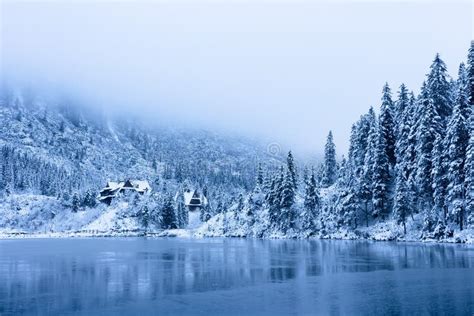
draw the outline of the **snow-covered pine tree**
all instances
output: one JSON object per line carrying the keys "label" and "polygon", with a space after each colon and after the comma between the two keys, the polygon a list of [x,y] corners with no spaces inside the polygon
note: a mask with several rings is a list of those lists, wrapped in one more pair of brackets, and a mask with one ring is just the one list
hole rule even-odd
{"label": "snow-covered pine tree", "polygon": [[336,182],[339,181],[341,181],[346,175],[346,174],[348,171],[347,166],[348,168],[348,162],[344,155],[341,157],[341,161],[337,169],[337,173]]}
{"label": "snow-covered pine tree", "polygon": [[148,232],[148,230],[150,222],[150,212],[148,206],[149,205],[144,204],[140,211],[140,221],[146,233]]}
{"label": "snow-covered pine tree", "polygon": [[436,112],[440,117],[440,121],[441,125],[437,131],[438,133],[442,134],[442,128],[446,126],[448,119],[452,112],[452,104],[453,102],[451,92],[451,87],[446,65],[439,55],[437,53],[430,67],[430,72],[427,77],[426,88],[429,96]]}
{"label": "snow-covered pine tree", "polygon": [[406,230],[406,217],[411,211],[411,206],[413,202],[413,198],[416,194],[410,191],[409,180],[413,171],[414,151],[414,136],[411,135],[413,122],[414,104],[414,95],[409,93],[405,85],[402,84],[399,91],[395,114],[396,128],[395,159],[396,157],[395,173],[396,177],[395,181],[394,214],[399,224],[402,223],[404,228],[404,233]]}
{"label": "snow-covered pine tree", "polygon": [[358,132],[357,128],[357,124],[353,124],[351,128],[351,132],[349,142],[348,156],[348,160],[354,168],[356,170],[358,166],[357,163],[357,148],[358,144],[357,143],[357,132]]}
{"label": "snow-covered pine tree", "polygon": [[395,110],[393,114],[394,120],[397,139],[399,134],[400,129],[403,129],[403,124],[401,125],[399,123],[404,123],[403,118],[404,120],[404,115],[407,111],[410,104],[410,97],[409,92],[405,84],[403,82],[400,86],[398,94],[398,98],[395,104]]}
{"label": "snow-covered pine tree", "polygon": [[130,193],[129,199],[131,200],[131,204],[134,208],[138,206],[140,202],[141,198],[141,197],[138,193],[132,192],[134,193]]}
{"label": "snow-covered pine tree", "polygon": [[274,179],[274,174],[269,170],[268,169],[265,173],[263,181],[262,192],[264,195],[264,200],[268,205],[268,197],[270,191],[271,193],[272,183]]}
{"label": "snow-covered pine tree", "polygon": [[200,218],[201,222],[206,222],[212,217],[211,213],[211,209],[209,203],[208,204],[204,204],[200,209]]}
{"label": "snow-covered pine tree", "polygon": [[294,220],[294,214],[293,205],[295,201],[295,193],[291,171],[287,170],[280,188],[280,210],[279,225],[282,230],[285,231],[293,226]]}
{"label": "snow-covered pine tree", "polygon": [[224,201],[223,203],[221,196],[220,198],[219,196],[215,198],[215,202],[216,201],[213,205],[215,205],[213,212],[213,215],[220,214],[224,212],[225,211],[224,206]]}
{"label": "snow-covered pine tree", "polygon": [[325,146],[324,167],[324,171],[322,181],[322,186],[328,187],[332,185],[335,181],[337,171],[336,168],[336,153],[335,144],[334,144],[332,131],[330,131],[327,137],[327,141]]}
{"label": "snow-covered pine tree", "polygon": [[467,81],[468,87],[469,103],[471,106],[471,111],[474,105],[474,40],[472,40],[471,43],[468,54],[467,65]]}
{"label": "snow-covered pine tree", "polygon": [[470,120],[470,127],[469,129],[470,133],[470,137],[468,146],[466,154],[465,171],[465,182],[466,198],[465,196],[466,204],[466,215],[468,224],[472,227],[474,227],[474,112],[472,110]]}
{"label": "snow-covered pine tree", "polygon": [[395,132],[395,125],[393,115],[393,111],[394,105],[391,96],[391,90],[387,82],[383,88],[381,110],[379,120],[379,128],[382,134],[385,139],[384,143],[385,145],[385,152],[389,163],[392,167],[396,163],[395,151],[395,145],[396,141]]}
{"label": "snow-covered pine tree", "polygon": [[[418,105],[415,96],[412,90],[410,93],[410,104],[405,114],[405,122],[410,121],[410,129],[408,135],[408,145],[405,152],[403,156],[403,165],[405,168],[407,181],[407,185],[409,193],[411,203],[412,207],[418,205],[418,190],[416,184],[416,166],[417,158],[416,153],[417,143],[418,121],[419,117],[417,115],[418,111],[417,110]],[[416,209],[412,209],[413,213],[417,213]]]}
{"label": "snow-covered pine tree", "polygon": [[279,171],[277,175],[277,180],[275,189],[275,193],[274,198],[275,196],[274,202],[278,209],[279,208],[281,207],[282,194],[283,190],[283,186],[285,175],[285,171],[283,166],[280,166]]}
{"label": "snow-covered pine tree", "polygon": [[257,186],[261,189],[263,189],[264,181],[263,171],[262,164],[260,163],[258,163],[256,172],[256,176],[255,181],[256,179],[256,186]]}
{"label": "snow-covered pine tree", "polygon": [[409,195],[409,192],[407,184],[407,180],[401,172],[398,172],[396,180],[396,187],[394,207],[393,209],[394,217],[398,224],[403,226],[404,233],[406,236],[406,226],[407,218],[411,212],[411,207],[412,207]]}
{"label": "snow-covered pine tree", "polygon": [[468,55],[467,71],[468,93],[469,96],[468,101],[469,107],[471,111],[469,121],[469,128],[468,128],[470,136],[466,156],[465,168],[466,186],[466,207],[468,223],[471,227],[474,227],[474,39],[471,43]]}
{"label": "snow-covered pine tree", "polygon": [[352,174],[348,180],[347,184],[341,193],[340,198],[341,203],[339,212],[340,212],[339,216],[343,224],[349,227],[356,229],[358,226],[358,214],[361,209],[359,197],[356,190],[356,185],[357,181],[353,178]]}
{"label": "snow-covered pine tree", "polygon": [[390,179],[389,166],[389,160],[387,154],[387,150],[386,137],[384,131],[379,127],[373,162],[373,174],[372,178],[373,186],[372,191],[373,209],[372,214],[375,218],[382,217],[383,220],[387,214],[389,209],[388,192]]}
{"label": "snow-covered pine tree", "polygon": [[76,191],[73,195],[71,205],[72,212],[77,212],[79,209],[80,204],[80,200],[79,196],[77,192]]}
{"label": "snow-covered pine tree", "polygon": [[416,127],[416,170],[415,183],[418,193],[418,203],[417,208],[424,210],[431,210],[432,204],[433,189],[432,186],[432,154],[434,142],[437,134],[436,130],[440,130],[439,123],[439,117],[432,101],[428,93],[425,82],[422,87],[420,96],[417,104],[418,109],[417,114],[421,116]]}
{"label": "snow-covered pine tree", "polygon": [[264,188],[265,192],[265,202],[268,208],[272,208],[271,207],[274,203],[274,195],[276,184],[276,178],[274,174],[269,174],[266,181],[264,182],[266,183]]}
{"label": "snow-covered pine tree", "polygon": [[293,184],[294,190],[296,191],[298,183],[298,177],[297,170],[292,153],[293,152],[289,151],[287,157],[287,169],[290,175],[291,175],[291,179]]}
{"label": "snow-covered pine tree", "polygon": [[465,172],[466,154],[469,141],[469,134],[467,116],[470,113],[467,101],[467,86],[466,73],[462,63],[460,67],[457,96],[457,100],[454,108],[453,113],[448,125],[448,129],[446,137],[446,142],[447,156],[449,159],[447,179],[447,198],[449,205],[449,209],[450,215],[454,217],[457,222],[462,230],[465,219],[465,198],[466,194],[465,177]]}
{"label": "snow-covered pine tree", "polygon": [[304,208],[301,220],[302,220],[302,230],[308,230],[313,231],[315,227],[315,222],[319,212],[320,203],[318,190],[314,173],[314,171],[312,171],[310,176],[306,183],[304,202]]}
{"label": "snow-covered pine tree", "polygon": [[245,213],[247,221],[247,225],[250,227],[252,227],[254,225],[255,221],[255,211],[256,207],[258,207],[256,203],[255,205],[254,197],[252,193],[251,192],[248,196],[247,201],[247,206],[245,209]]}
{"label": "snow-covered pine tree", "polygon": [[282,176],[282,170],[274,174],[273,174],[269,190],[266,194],[265,199],[267,206],[269,210],[269,219],[270,223],[273,227],[277,226],[279,222],[280,212],[280,191],[283,174]]}
{"label": "snow-covered pine tree", "polygon": [[459,67],[458,74],[458,78],[456,82],[456,88],[455,97],[456,95],[453,111],[455,106],[460,106],[460,110],[466,122],[469,120],[470,114],[472,110],[469,103],[469,84],[468,71],[464,63],[461,63]]}
{"label": "snow-covered pine tree", "polygon": [[315,169],[315,177],[318,184],[318,186],[320,186],[322,185],[322,181],[324,172],[324,165],[325,164],[321,163],[317,165]]}
{"label": "snow-covered pine tree", "polygon": [[242,214],[244,209],[245,204],[244,203],[244,198],[242,193],[240,193],[237,198],[237,205],[235,210],[237,214]]}
{"label": "snow-covered pine tree", "polygon": [[366,148],[362,171],[359,176],[358,186],[359,186],[357,190],[359,198],[364,205],[364,212],[368,214],[370,210],[369,209],[369,205],[372,205],[373,182],[374,162],[376,154],[376,150],[378,139],[379,131],[376,116],[374,111],[372,107],[371,107],[368,114],[365,116],[366,124],[369,128],[367,139],[365,140],[366,144]]}
{"label": "snow-covered pine tree", "polygon": [[[306,167],[305,165],[302,171],[302,175],[301,177],[302,183],[306,184],[309,179],[309,175],[310,175],[307,165]],[[314,173],[313,167],[312,170]]]}
{"label": "snow-covered pine tree", "polygon": [[167,196],[165,199],[161,212],[162,223],[162,228],[167,229],[176,229],[177,227],[177,221],[176,219],[174,205],[173,200],[171,196]]}
{"label": "snow-covered pine tree", "polygon": [[95,195],[91,189],[89,189],[85,192],[82,204],[83,206],[91,208],[95,207],[97,205],[97,201]]}
{"label": "snow-covered pine tree", "polygon": [[404,83],[400,87],[399,95],[397,103],[396,119],[397,123],[397,140],[395,145],[396,167],[397,178],[399,172],[406,179],[408,179],[413,169],[413,156],[414,146],[411,144],[412,140],[410,139],[413,119],[412,117],[413,113],[412,104],[410,101],[410,97]]}
{"label": "snow-covered pine tree", "polygon": [[184,189],[181,187],[178,191],[176,197],[176,206],[177,222],[178,228],[185,228],[188,224],[189,220],[188,211],[187,207],[185,206],[184,193]]}
{"label": "snow-covered pine tree", "polygon": [[261,170],[261,166],[259,166],[257,170],[257,172],[255,184],[253,191],[251,192],[252,198],[252,204],[253,204],[252,208],[256,209],[261,207],[262,206],[265,199],[265,182],[263,174],[263,170]]}
{"label": "snow-covered pine tree", "polygon": [[447,164],[446,153],[443,139],[441,135],[437,134],[433,145],[432,158],[432,175],[433,207],[433,214],[437,217],[432,219],[438,222],[439,218],[445,224],[446,218],[446,201],[447,179]]}
{"label": "snow-covered pine tree", "polygon": [[[356,229],[358,224],[357,218],[359,211],[362,210],[361,205],[361,198],[364,197],[361,183],[363,166],[359,165],[358,158],[359,147],[360,145],[358,136],[360,123],[360,119],[359,122],[352,125],[349,148],[347,165],[346,169],[345,178],[343,180],[343,191],[341,195],[340,217],[342,218],[344,223],[349,226],[353,225]],[[367,209],[367,202],[365,205],[364,211]],[[368,216],[367,216],[366,224],[368,225]]]}
{"label": "snow-covered pine tree", "polygon": [[424,233],[428,233],[429,236],[435,229],[438,221],[438,217],[433,207],[430,208],[426,209],[425,208],[423,215],[423,224],[422,228]]}
{"label": "snow-covered pine tree", "polygon": [[374,123],[376,123],[375,112],[371,106],[367,114],[363,115],[360,119],[357,124],[357,131],[356,135],[357,135],[355,144],[355,155],[356,157],[354,166],[358,171],[358,169],[363,170],[365,162],[366,154],[368,150],[369,142],[369,138],[372,128],[373,130]]}

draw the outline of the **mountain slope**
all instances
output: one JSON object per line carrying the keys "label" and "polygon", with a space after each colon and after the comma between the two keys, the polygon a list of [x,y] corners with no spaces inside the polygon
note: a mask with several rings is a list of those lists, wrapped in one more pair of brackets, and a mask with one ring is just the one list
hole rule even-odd
{"label": "mountain slope", "polygon": [[[116,180],[128,178],[140,178],[152,182],[159,178],[180,182],[186,179],[196,185],[218,185],[248,187],[253,185],[254,170],[258,159],[267,156],[262,147],[254,142],[237,138],[228,138],[204,131],[196,130],[173,130],[169,128],[145,127],[133,121],[115,117],[106,119],[92,113],[87,116],[81,113],[73,115],[59,107],[36,106],[27,108],[19,104],[13,105],[4,103],[0,107],[0,146],[10,148],[15,153],[5,153],[2,168],[12,168],[6,164],[16,163],[20,159],[19,155],[26,155],[29,160],[36,160],[46,165],[50,165],[60,169],[69,177],[75,177],[66,182],[64,190],[73,191],[83,191],[89,188],[98,189],[107,179]],[[1,179],[5,186],[10,180],[14,189],[23,189],[11,175]],[[33,186],[26,189],[40,189]]]}

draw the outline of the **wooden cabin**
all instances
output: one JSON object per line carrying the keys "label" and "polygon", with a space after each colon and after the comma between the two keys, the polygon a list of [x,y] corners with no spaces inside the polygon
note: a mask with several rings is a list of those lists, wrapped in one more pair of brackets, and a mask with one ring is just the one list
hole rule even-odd
{"label": "wooden cabin", "polygon": [[151,188],[147,180],[130,180],[130,179],[123,182],[116,182],[108,181],[106,187],[102,189],[99,193],[98,197],[97,197],[99,201],[110,205],[111,201],[119,195],[129,192],[135,192],[141,195],[151,192]]}
{"label": "wooden cabin", "polygon": [[185,204],[191,212],[198,211],[204,206],[208,204],[207,198],[197,190],[188,190],[184,192],[184,198]]}

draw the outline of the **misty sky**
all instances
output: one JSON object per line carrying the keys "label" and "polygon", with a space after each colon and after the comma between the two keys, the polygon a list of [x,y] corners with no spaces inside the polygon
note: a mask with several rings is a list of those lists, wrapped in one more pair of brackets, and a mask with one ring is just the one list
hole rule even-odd
{"label": "misty sky", "polygon": [[297,151],[316,154],[322,151],[328,130],[333,130],[339,153],[346,150],[351,124],[372,105],[378,108],[383,84],[387,81],[396,90],[402,81],[417,92],[437,51],[445,60],[452,75],[456,75],[459,63],[465,60],[470,42],[473,37],[473,6],[471,1],[356,2],[352,1],[188,1],[73,1],[67,4],[56,1],[16,1],[0,0],[1,19],[0,58],[3,73],[37,84],[46,84],[57,89],[72,90],[110,109],[132,111],[160,119],[195,126],[262,136],[268,141],[287,144]]}

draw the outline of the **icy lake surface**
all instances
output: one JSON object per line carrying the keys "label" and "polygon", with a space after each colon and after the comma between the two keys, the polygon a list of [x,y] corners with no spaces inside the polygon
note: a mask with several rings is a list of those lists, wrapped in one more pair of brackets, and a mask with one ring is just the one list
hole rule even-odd
{"label": "icy lake surface", "polygon": [[43,315],[223,315],[275,315],[340,314],[344,315],[425,314],[449,314],[470,315],[474,313],[474,246],[356,241],[258,240],[242,239],[186,239],[92,238],[88,239],[42,239],[0,240],[0,315],[38,314]]}

